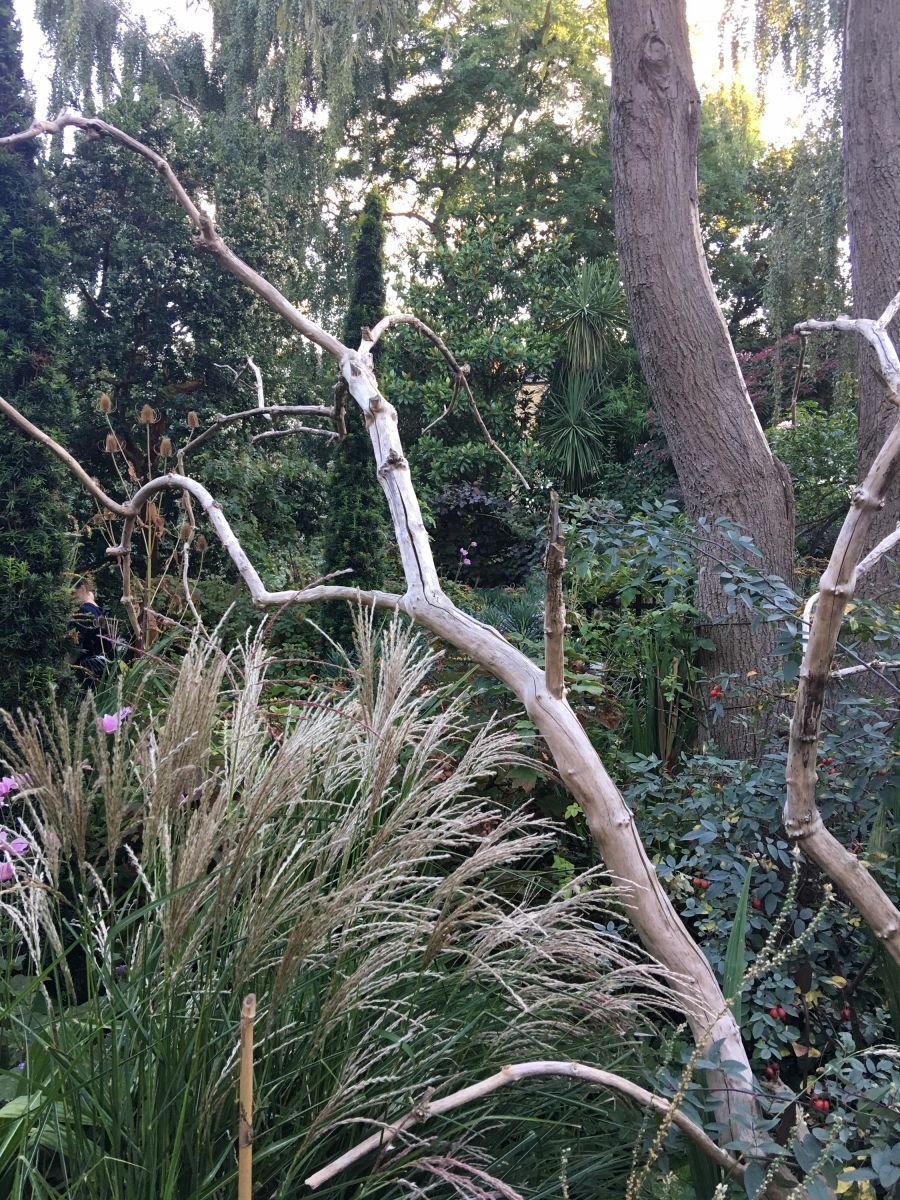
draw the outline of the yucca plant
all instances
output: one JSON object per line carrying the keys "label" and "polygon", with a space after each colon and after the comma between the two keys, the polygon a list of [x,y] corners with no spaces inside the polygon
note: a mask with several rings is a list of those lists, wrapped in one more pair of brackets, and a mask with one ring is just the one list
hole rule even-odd
{"label": "yucca plant", "polygon": [[541,431],[551,472],[557,474],[560,482],[568,491],[579,492],[595,480],[606,457],[606,444],[610,427],[605,414],[596,375],[587,373],[570,373],[564,375],[547,397],[541,419]]}
{"label": "yucca plant", "polygon": [[[290,717],[265,703],[265,657],[260,639],[228,658],[215,646],[192,645],[164,711],[152,712],[141,698],[105,717],[88,700],[76,719],[9,720],[5,759],[21,785],[12,828],[28,845],[0,898],[7,936],[7,971],[0,1009],[0,1032],[13,1069],[0,1074],[7,1103],[0,1111],[0,1196],[25,1200],[223,1200],[236,1194],[236,1048],[241,997],[252,990],[258,999],[254,1194],[275,1200],[302,1195],[302,1180],[379,1124],[406,1112],[426,1089],[451,1087],[521,1057],[586,1058],[622,1072],[635,1068],[643,1014],[669,995],[634,949],[608,930],[617,897],[596,878],[556,895],[543,890],[540,871],[554,845],[554,829],[526,812],[507,812],[479,797],[479,781],[521,755],[512,734],[491,724],[473,733],[464,721],[464,698],[435,697],[426,685],[435,657],[397,621],[379,636],[361,620],[354,688],[345,694],[308,694]],[[330,1195],[558,1196],[561,1170],[571,1197],[618,1189],[629,1168],[628,1113],[565,1082],[546,1081],[440,1122],[321,1192]]]}
{"label": "yucca plant", "polygon": [[604,265],[596,262],[585,262],[564,278],[553,299],[550,311],[550,327],[562,339],[562,357],[569,372],[595,374],[605,367],[610,356],[621,348],[627,319],[627,307],[621,283],[616,274]]}

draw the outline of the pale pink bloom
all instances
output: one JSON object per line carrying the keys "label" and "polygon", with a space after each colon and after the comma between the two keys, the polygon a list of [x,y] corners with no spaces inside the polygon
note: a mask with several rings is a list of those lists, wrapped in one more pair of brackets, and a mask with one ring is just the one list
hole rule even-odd
{"label": "pale pink bloom", "polygon": [[470,547],[475,548],[476,548],[478,544],[477,541],[474,540],[470,542]]}
{"label": "pale pink bloom", "polygon": [[12,863],[3,860],[0,864],[0,883],[9,883],[15,881],[15,870]]}
{"label": "pale pink bloom", "polygon": [[133,710],[130,706],[125,706],[115,714],[105,714],[98,719],[98,726],[102,732],[109,734],[116,732],[122,723],[132,714]]}
{"label": "pale pink bloom", "polygon": [[471,565],[471,560],[468,556],[463,559],[463,564],[467,566]]}

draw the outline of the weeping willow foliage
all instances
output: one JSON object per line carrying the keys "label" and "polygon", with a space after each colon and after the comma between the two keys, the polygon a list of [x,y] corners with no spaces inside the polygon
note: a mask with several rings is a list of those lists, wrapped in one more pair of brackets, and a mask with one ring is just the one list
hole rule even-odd
{"label": "weeping willow foliage", "polygon": [[764,290],[764,302],[772,330],[779,335],[812,311],[839,311],[847,304],[845,263],[846,205],[842,148],[840,73],[846,0],[726,0],[721,26],[723,39],[728,39],[734,61],[750,46],[762,80],[779,61],[787,74],[823,114],[784,154],[787,189],[781,203],[774,200],[769,251],[770,268]]}
{"label": "weeping willow foliage", "polygon": [[107,103],[116,92],[117,76],[139,78],[153,58],[146,26],[142,17],[131,18],[126,7],[113,0],[36,0],[35,10],[37,19],[54,52],[54,65],[50,103],[53,110],[73,101],[89,113],[95,111],[98,99]]}
{"label": "weeping willow foliage", "polygon": [[363,105],[365,96],[371,96],[382,75],[384,59],[417,17],[418,7],[413,0],[361,0],[349,4],[344,0],[212,0],[215,40],[219,46],[226,87],[232,101],[239,96],[249,97],[256,110],[268,111],[276,122],[292,123],[305,106],[316,112],[326,105],[330,127],[339,129],[351,103]]}
{"label": "weeping willow foliage", "polygon": [[747,45],[752,44],[758,69],[763,77],[776,61],[781,61],[787,74],[803,89],[810,89],[819,96],[834,83],[834,67],[839,67],[842,43],[842,33],[846,11],[846,0],[726,0],[721,25],[722,33],[729,39],[732,56],[736,60]]}

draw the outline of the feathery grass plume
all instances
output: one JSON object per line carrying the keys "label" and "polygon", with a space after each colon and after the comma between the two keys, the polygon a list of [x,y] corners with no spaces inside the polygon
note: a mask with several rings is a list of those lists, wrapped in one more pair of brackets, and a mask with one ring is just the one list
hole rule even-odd
{"label": "feathery grass plume", "polygon": [[[31,983],[0,1023],[0,1038],[28,1027],[27,1090],[45,1105],[29,1111],[0,1166],[0,1184],[14,1197],[52,1194],[58,1179],[78,1180],[78,1199],[205,1200],[234,1193],[234,1094],[239,998],[251,989],[259,996],[254,1165],[258,1194],[281,1200],[300,1194],[304,1177],[353,1144],[369,1126],[401,1116],[427,1088],[449,1088],[517,1057],[583,1058],[623,1072],[638,1069],[644,1013],[673,1002],[660,973],[604,926],[617,897],[597,875],[581,893],[548,895],[541,870],[557,842],[553,825],[525,810],[507,811],[481,795],[483,781],[523,756],[512,732],[495,725],[471,732],[462,696],[436,698],[426,685],[436,658],[399,618],[378,631],[365,617],[357,623],[359,665],[351,692],[313,694],[298,714],[273,731],[260,708],[266,665],[262,638],[247,638],[229,666],[217,647],[192,644],[163,712],[136,705],[127,727],[85,749],[84,729],[65,751],[24,729],[37,813],[49,788],[54,815],[63,800],[58,761],[79,758],[83,805],[108,827],[89,826],[80,888],[65,905],[47,885],[51,867],[37,854],[30,884],[2,902],[22,907],[39,892],[48,911],[42,926],[23,914]],[[406,1134],[375,1173],[367,1163],[344,1185],[360,1197],[403,1194],[528,1195],[556,1186],[560,1152],[573,1145],[566,1170],[573,1199],[608,1183],[612,1195],[627,1176],[628,1113],[559,1079],[543,1082],[434,1125],[425,1140]],[[79,958],[78,1007],[56,1004],[52,1023],[30,1000],[49,955],[75,938]],[[118,843],[130,865],[109,887],[90,862]],[[49,918],[58,932],[53,947],[44,929]],[[32,837],[57,836],[49,822]]]}

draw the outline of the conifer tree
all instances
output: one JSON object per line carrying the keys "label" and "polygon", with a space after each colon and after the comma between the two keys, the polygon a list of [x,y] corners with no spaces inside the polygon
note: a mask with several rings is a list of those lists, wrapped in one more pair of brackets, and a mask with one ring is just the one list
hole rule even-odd
{"label": "conifer tree", "polygon": [[[336,448],[329,476],[328,494],[330,506],[325,545],[325,568],[327,572],[350,568],[353,573],[342,577],[341,582],[367,589],[383,587],[387,569],[387,535],[383,496],[375,474],[369,436],[357,408],[352,405],[347,413],[347,437]],[[345,344],[358,345],[363,326],[372,326],[384,315],[386,294],[384,273],[385,203],[379,192],[373,191],[368,194],[354,233],[349,302],[343,332]],[[348,607],[335,605],[327,612],[328,632],[339,642],[348,646],[352,637],[352,615]]]}
{"label": "conifer tree", "polygon": [[[66,581],[65,507],[61,497],[61,477],[36,443],[6,431],[0,439],[0,663],[0,708],[33,707],[46,698],[64,663],[69,603]],[[34,143],[27,143],[0,156],[0,393],[46,430],[58,430],[66,421],[68,402],[60,359],[65,320],[52,235],[52,221]],[[0,123],[5,132],[28,126],[34,115],[22,72],[20,33],[11,0],[0,0]]]}

